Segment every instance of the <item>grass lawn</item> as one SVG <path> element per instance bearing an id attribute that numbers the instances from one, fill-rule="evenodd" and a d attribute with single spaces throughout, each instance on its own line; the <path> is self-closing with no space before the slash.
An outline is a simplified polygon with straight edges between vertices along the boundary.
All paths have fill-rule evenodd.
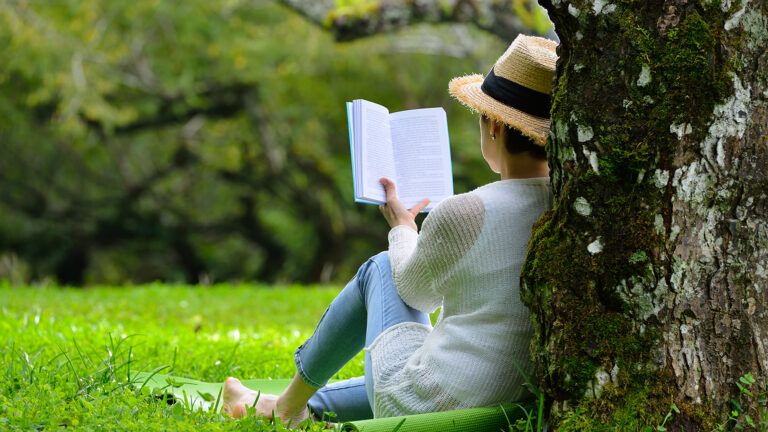
<path id="1" fill-rule="evenodd" d="M 241 421 L 225 420 L 213 413 L 184 411 L 180 406 L 165 405 L 149 395 L 136 391 L 128 382 L 129 371 L 149 371 L 161 366 L 169 366 L 164 372 L 209 381 L 223 381 L 228 375 L 246 378 L 290 378 L 294 371 L 292 356 L 296 347 L 308 337 L 328 304 L 338 292 L 338 288 L 238 286 L 192 287 L 154 285 L 145 287 L 72 289 L 0 287 L 0 430 L 58 430 L 73 428 L 85 430 L 283 430 L 253 417 Z M 346 378 L 363 374 L 363 358 L 360 354 L 335 377 Z"/>

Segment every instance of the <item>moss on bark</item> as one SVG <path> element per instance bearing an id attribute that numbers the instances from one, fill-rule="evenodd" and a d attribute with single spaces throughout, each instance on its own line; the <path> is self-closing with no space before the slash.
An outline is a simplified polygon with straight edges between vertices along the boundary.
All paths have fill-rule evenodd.
<path id="1" fill-rule="evenodd" d="M 714 108 L 733 92 L 731 74 L 736 64 L 723 48 L 724 23 L 738 4 L 725 11 L 718 2 L 696 1 L 661 2 L 620 1 L 597 8 L 597 2 L 580 1 L 551 3 L 542 1 L 549 11 L 561 39 L 560 58 L 552 111 L 553 131 L 548 146 L 556 199 L 554 207 L 535 227 L 523 273 L 523 300 L 532 310 L 535 332 L 531 350 L 540 375 L 540 385 L 563 415 L 552 419 L 555 425 L 579 424 L 578 412 L 587 412 L 594 420 L 616 426 L 624 426 L 633 412 L 643 412 L 645 424 L 660 424 L 674 398 L 669 373 L 658 373 L 663 360 L 658 357 L 673 262 L 669 257 L 673 187 L 670 172 L 692 157 L 680 146 L 680 137 L 699 141 L 706 136 Z M 712 415 L 678 400 L 683 412 L 680 419 L 693 425 L 712 425 Z M 648 405 L 647 395 L 654 394 L 656 403 Z"/>

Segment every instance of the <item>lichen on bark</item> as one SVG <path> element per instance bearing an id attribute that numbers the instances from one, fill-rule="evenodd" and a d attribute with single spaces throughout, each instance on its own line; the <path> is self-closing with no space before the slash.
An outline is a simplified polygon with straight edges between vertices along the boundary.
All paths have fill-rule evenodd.
<path id="1" fill-rule="evenodd" d="M 552 400 L 552 422 L 567 429 L 583 421 L 576 418 L 587 406 L 593 422 L 617 426 L 629 408 L 645 397 L 642 420 L 650 425 L 664 417 L 672 400 L 683 410 L 676 421 L 682 426 L 710 427 L 729 409 L 722 407 L 734 391 L 729 385 L 736 372 L 715 364 L 720 356 L 746 361 L 742 370 L 752 369 L 764 378 L 768 372 L 765 343 L 758 337 L 768 334 L 768 320 L 761 305 L 768 301 L 768 290 L 756 291 L 768 282 L 765 275 L 748 274 L 743 266 L 767 261 L 768 213 L 766 172 L 766 106 L 755 103 L 755 95 L 765 100 L 765 45 L 764 4 L 677 0 L 653 1 L 552 1 L 540 1 L 549 11 L 561 40 L 552 114 L 552 131 L 548 145 L 556 203 L 535 227 L 523 275 L 523 299 L 532 311 L 536 334 L 531 346 L 542 388 Z M 726 343 L 725 335 L 736 335 L 742 346 Z M 745 222 L 757 235 L 747 238 Z M 744 185 L 745 174 L 753 183 Z"/>

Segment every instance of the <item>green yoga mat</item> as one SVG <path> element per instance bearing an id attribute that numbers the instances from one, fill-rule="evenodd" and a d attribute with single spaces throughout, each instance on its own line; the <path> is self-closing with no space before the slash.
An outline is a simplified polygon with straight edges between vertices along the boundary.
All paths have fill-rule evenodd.
<path id="1" fill-rule="evenodd" d="M 467 409 L 348 422 L 342 425 L 342 431 L 371 432 L 437 432 L 462 432 L 466 431 L 485 432 L 497 432 L 508 429 L 509 422 L 513 422 L 524 414 L 520 406 L 514 405 Z M 223 383 L 211 383 L 161 374 L 142 372 L 132 377 L 135 386 L 148 388 L 153 391 L 172 395 L 174 399 L 194 408 L 209 410 L 216 405 Z M 245 386 L 265 393 L 278 394 L 288 386 L 290 379 L 257 379 L 255 380 L 241 380 Z M 219 400 L 218 409 L 222 406 Z"/>
<path id="2" fill-rule="evenodd" d="M 130 378 L 136 387 L 145 387 L 150 390 L 171 395 L 175 401 L 181 402 L 193 409 L 211 410 L 214 405 L 220 412 L 221 406 L 221 401 L 215 405 L 223 386 L 223 382 L 215 383 L 205 382 L 162 374 L 155 374 L 147 372 L 140 372 Z M 246 387 L 258 390 L 266 394 L 280 394 L 290 383 L 290 379 L 256 379 L 252 380 L 240 380 Z"/>
<path id="3" fill-rule="evenodd" d="M 508 416 L 510 423 L 522 415 L 522 411 L 518 408 L 496 406 L 498 407 L 477 408 L 422 414 L 366 420 L 345 423 L 341 428 L 345 431 L 374 432 L 392 432 L 399 426 L 398 432 L 463 432 L 467 431 L 482 432 L 496 432 L 508 430 Z"/>

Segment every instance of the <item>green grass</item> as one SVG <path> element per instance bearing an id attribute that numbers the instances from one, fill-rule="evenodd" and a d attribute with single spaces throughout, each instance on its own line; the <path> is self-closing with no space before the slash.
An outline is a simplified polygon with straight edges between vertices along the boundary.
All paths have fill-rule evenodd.
<path id="1" fill-rule="evenodd" d="M 222 381 L 229 375 L 247 378 L 290 378 L 294 372 L 292 356 L 295 348 L 309 336 L 327 305 L 338 292 L 338 288 L 267 287 L 255 286 L 176 287 L 156 285 L 143 287 L 72 289 L 48 288 L 16 288 L 0 285 L 0 430 L 59 430 L 74 428 L 80 430 L 285 430 L 281 426 L 253 417 L 236 422 L 209 412 L 189 412 L 176 405 L 165 404 L 145 391 L 139 393 L 128 381 L 128 373 L 166 366 L 163 372 L 209 381 Z M 363 358 L 360 354 L 336 376 L 341 379 L 363 374 Z M 309 427 L 320 431 L 320 424 Z"/>

